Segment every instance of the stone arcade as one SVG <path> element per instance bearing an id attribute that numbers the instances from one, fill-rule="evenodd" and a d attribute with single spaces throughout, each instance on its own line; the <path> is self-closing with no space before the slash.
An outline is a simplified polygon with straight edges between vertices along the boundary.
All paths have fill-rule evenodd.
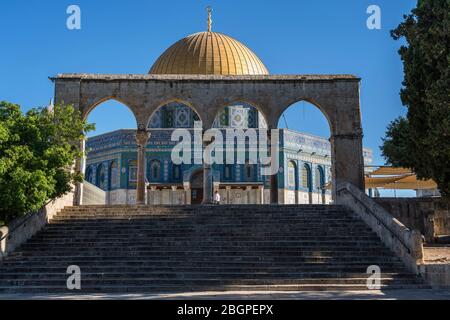
<path id="1" fill-rule="evenodd" d="M 214 190 L 220 191 L 224 203 L 328 203 L 336 196 L 335 187 L 338 182 L 349 182 L 364 191 L 364 165 L 359 93 L 360 78 L 350 75 L 270 75 L 262 62 L 250 49 L 231 37 L 208 30 L 191 35 L 176 43 L 163 53 L 146 75 L 61 74 L 54 77 L 56 103 L 73 104 L 86 117 L 98 105 L 108 100 L 116 100 L 129 107 L 136 119 L 138 131 L 122 130 L 93 138 L 88 141 L 89 160 L 79 159 L 77 169 L 86 173 L 86 179 L 107 192 L 107 203 L 168 204 L 191 203 L 210 203 Z M 258 165 L 208 165 L 176 167 L 170 164 L 170 133 L 176 128 L 192 128 L 195 121 L 201 121 L 204 130 L 212 128 L 235 128 L 276 129 L 282 113 L 290 106 L 298 101 L 306 101 L 313 104 L 322 111 L 329 123 L 331 135 L 330 140 L 281 129 L 280 172 L 270 177 L 261 177 L 258 173 Z M 83 184 L 79 184 L 76 191 L 76 204 L 83 203 Z M 331 195 L 323 187 L 328 179 L 332 181 L 333 190 Z M 370 150 L 366 150 L 366 160 L 370 161 Z"/>

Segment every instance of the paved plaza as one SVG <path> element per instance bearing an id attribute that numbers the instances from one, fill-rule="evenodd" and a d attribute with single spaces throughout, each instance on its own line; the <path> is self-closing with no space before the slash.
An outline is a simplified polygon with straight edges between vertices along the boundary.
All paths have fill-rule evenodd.
<path id="1" fill-rule="evenodd" d="M 0 295 L 0 300 L 27 300 L 31 299 L 38 300 L 450 300 L 450 290 L 408 290 L 392 290 L 382 291 L 376 290 L 358 291 L 354 291 L 290 292 L 260 292 L 245 291 L 237 292 L 195 292 L 177 293 L 171 294 L 167 293 L 155 294 L 89 294 L 85 295 L 79 294 L 60 295 L 32 294 L 26 295 L 22 294 L 18 295 Z"/>

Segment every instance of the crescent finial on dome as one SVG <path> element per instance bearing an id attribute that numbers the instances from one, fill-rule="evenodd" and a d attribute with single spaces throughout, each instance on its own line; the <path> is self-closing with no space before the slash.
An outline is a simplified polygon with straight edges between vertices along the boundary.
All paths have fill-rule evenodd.
<path id="1" fill-rule="evenodd" d="M 207 9 L 208 17 L 208 27 L 207 31 L 210 32 L 212 31 L 212 12 L 213 10 L 211 6 L 209 6 L 205 9 Z"/>

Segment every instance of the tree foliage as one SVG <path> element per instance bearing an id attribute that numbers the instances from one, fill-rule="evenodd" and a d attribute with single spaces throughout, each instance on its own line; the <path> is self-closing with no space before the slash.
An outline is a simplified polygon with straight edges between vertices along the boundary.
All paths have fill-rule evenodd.
<path id="1" fill-rule="evenodd" d="M 395 40 L 404 39 L 408 43 L 400 48 L 399 53 L 404 65 L 404 76 L 403 87 L 400 94 L 402 102 L 407 108 L 407 116 L 395 120 L 389 126 L 381 150 L 388 164 L 410 168 L 416 172 L 419 178 L 427 179 L 431 178 L 437 183 L 441 193 L 450 198 L 450 49 L 450 0 L 419 0 L 417 6 L 391 34 Z"/>
<path id="2" fill-rule="evenodd" d="M 71 170 L 73 164 L 76 157 L 81 156 L 79 145 L 80 141 L 85 138 L 84 133 L 94 128 L 81 119 L 80 113 L 71 106 L 55 106 L 52 111 L 45 108 L 38 108 L 32 109 L 25 114 L 21 111 L 20 106 L 6 102 L 0 102 L 0 220 L 7 222 L 30 211 L 39 210 L 49 199 L 54 199 L 70 191 L 73 183 L 82 179 L 82 175 Z"/>

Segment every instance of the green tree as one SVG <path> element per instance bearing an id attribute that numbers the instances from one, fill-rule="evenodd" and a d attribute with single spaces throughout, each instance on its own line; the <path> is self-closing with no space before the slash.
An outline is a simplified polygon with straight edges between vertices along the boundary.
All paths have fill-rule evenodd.
<path id="1" fill-rule="evenodd" d="M 80 113 L 71 106 L 56 106 L 50 111 L 46 108 L 40 108 L 32 109 L 25 114 L 21 111 L 20 106 L 6 102 L 0 102 L 0 220 L 7 222 L 28 212 L 40 209 L 48 200 L 56 198 L 70 191 L 73 183 L 81 180 L 83 175 L 71 169 L 75 159 L 82 155 L 79 149 L 79 143 L 93 127 L 80 118 Z"/>
<path id="2" fill-rule="evenodd" d="M 404 76 L 403 87 L 400 94 L 402 102 L 407 108 L 407 116 L 395 120 L 389 126 L 381 150 L 388 164 L 410 168 L 422 179 L 433 179 L 444 196 L 450 197 L 450 55 L 449 51 L 450 43 L 450 0 L 419 0 L 417 6 L 391 34 L 395 40 L 406 39 L 407 45 L 401 46 L 399 53 L 404 65 Z"/>

